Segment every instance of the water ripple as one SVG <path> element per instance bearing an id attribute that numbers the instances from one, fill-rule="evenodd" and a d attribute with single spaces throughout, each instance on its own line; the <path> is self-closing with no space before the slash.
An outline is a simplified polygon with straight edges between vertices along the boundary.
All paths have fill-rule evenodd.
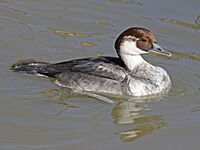
<path id="1" fill-rule="evenodd" d="M 160 18 L 161 21 L 173 24 L 184 27 L 191 29 L 198 30 L 200 30 L 200 15 L 198 15 L 194 22 L 195 23 L 190 23 L 182 21 L 183 20 L 174 19 L 164 18 Z"/>

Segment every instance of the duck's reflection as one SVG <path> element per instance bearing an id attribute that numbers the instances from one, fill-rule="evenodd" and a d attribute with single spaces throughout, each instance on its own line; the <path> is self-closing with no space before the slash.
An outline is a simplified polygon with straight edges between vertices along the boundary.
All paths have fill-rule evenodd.
<path id="1" fill-rule="evenodd" d="M 75 94 L 70 90 L 66 88 L 62 88 L 58 89 L 47 89 L 39 91 L 38 93 L 43 94 L 47 94 L 51 96 L 51 98 L 55 104 L 56 104 L 63 109 L 59 112 L 58 111 L 58 115 L 62 114 L 65 110 L 72 108 L 80 108 L 80 106 L 77 106 L 72 104 L 68 101 L 70 98 L 74 98 L 80 96 L 80 95 Z"/>
<path id="2" fill-rule="evenodd" d="M 121 125 L 129 125 L 133 126 L 132 129 L 128 130 L 121 131 L 116 134 L 119 134 L 121 140 L 125 142 L 129 142 L 145 136 L 150 134 L 155 130 L 159 129 L 167 125 L 164 119 L 159 115 L 144 115 L 145 111 L 145 110 L 149 110 L 147 105 L 150 101 L 154 101 L 151 99 L 143 99 L 137 100 L 133 99 L 131 100 L 121 101 L 113 108 L 112 113 L 113 122 L 116 124 Z"/>
<path id="3" fill-rule="evenodd" d="M 125 128 L 132 128 L 121 131 L 117 132 L 117 133 L 120 137 L 121 140 L 125 142 L 130 142 L 150 134 L 154 131 L 163 127 L 167 125 L 167 124 L 163 118 L 159 115 L 152 115 L 147 111 L 150 111 L 148 105 L 149 105 L 159 100 L 159 97 L 150 97 L 152 98 L 134 99 L 126 98 L 122 98 L 121 100 L 118 98 L 113 98 L 116 104 L 112 110 L 111 114 L 113 121 L 113 123 L 121 126 L 124 127 L 124 125 L 129 125 Z M 77 108 L 81 107 L 73 104 L 75 103 L 70 100 L 71 99 L 79 97 L 83 98 L 83 95 L 79 95 L 66 88 L 60 88 L 59 90 L 53 89 L 51 89 L 40 91 L 41 94 L 50 94 L 54 93 L 53 98 L 55 102 L 58 106 L 62 108 L 62 110 L 58 113 L 59 115 L 63 113 L 66 110 L 70 108 Z"/>

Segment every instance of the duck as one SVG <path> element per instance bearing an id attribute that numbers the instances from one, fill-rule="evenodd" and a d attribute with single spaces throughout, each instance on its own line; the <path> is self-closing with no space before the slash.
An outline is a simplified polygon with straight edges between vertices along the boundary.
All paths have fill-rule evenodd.
<path id="1" fill-rule="evenodd" d="M 158 66 L 155 66 L 143 59 L 142 55 L 150 53 L 154 53 L 171 57 L 172 55 L 171 53 L 163 49 L 158 43 L 154 34 L 148 29 L 144 27 L 130 27 L 121 33 L 117 38 L 114 44 L 115 49 L 118 57 L 106 56 L 93 57 L 74 59 L 62 62 L 55 63 L 43 62 L 34 60 L 30 61 L 24 61 L 13 64 L 10 68 L 15 72 L 19 72 L 29 74 L 54 78 L 57 85 L 61 87 L 65 87 L 77 92 L 103 93 L 108 94 L 121 95 L 125 95 L 133 97 L 137 97 L 148 96 L 165 93 L 168 93 L 172 85 L 170 77 L 166 70 Z"/>

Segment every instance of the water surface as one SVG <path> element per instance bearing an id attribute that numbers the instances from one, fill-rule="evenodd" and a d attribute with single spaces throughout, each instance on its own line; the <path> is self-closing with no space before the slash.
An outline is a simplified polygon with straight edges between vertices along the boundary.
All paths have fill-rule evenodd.
<path id="1" fill-rule="evenodd" d="M 146 0 L 137 1 L 133 0 L 87 0 L 83 1 L 79 0 L 68 1 L 60 0 L 55 1 L 51 0 L 0 0 L 0 97 L 0 149 L 5 150 L 19 149 L 34 150 L 77 149 L 98 150 L 107 149 L 111 150 L 124 149 L 152 150 L 159 149 L 165 150 L 174 149 L 186 150 L 190 149 L 194 150 L 198 150 L 200 146 L 199 140 L 200 134 L 200 67 L 200 45 L 200 13 L 199 9 L 200 3 L 198 0 L 186 1 L 176 0 L 161 1 L 155 0 L 150 1 Z M 103 55 L 117 56 L 113 48 L 113 43 L 118 34 L 130 26 L 145 26 L 152 30 L 156 35 L 160 44 L 174 55 L 171 59 L 155 55 L 144 55 L 145 59 L 166 69 L 172 78 L 173 86 L 169 94 L 162 97 L 156 97 L 145 99 L 141 99 L 113 98 L 115 104 L 107 104 L 86 96 L 81 95 L 77 95 L 66 89 L 60 88 L 55 85 L 48 79 L 14 73 L 9 70 L 9 66 L 17 60 L 28 58 L 36 58 L 42 60 L 53 62 L 66 60 L 83 57 Z"/>

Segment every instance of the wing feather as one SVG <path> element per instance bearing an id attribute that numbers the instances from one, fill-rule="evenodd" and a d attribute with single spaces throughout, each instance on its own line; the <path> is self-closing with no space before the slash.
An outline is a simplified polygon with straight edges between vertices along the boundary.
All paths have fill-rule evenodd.
<path id="1" fill-rule="evenodd" d="M 115 80 L 120 81 L 124 79 L 126 75 L 126 71 L 125 71 L 123 62 L 118 58 L 112 57 L 96 57 L 94 58 L 86 58 L 73 60 L 59 63 L 51 64 L 46 67 L 47 71 L 45 71 L 52 75 L 50 76 L 55 76 L 55 75 L 66 71 L 79 72 L 92 75 L 98 76 Z"/>

